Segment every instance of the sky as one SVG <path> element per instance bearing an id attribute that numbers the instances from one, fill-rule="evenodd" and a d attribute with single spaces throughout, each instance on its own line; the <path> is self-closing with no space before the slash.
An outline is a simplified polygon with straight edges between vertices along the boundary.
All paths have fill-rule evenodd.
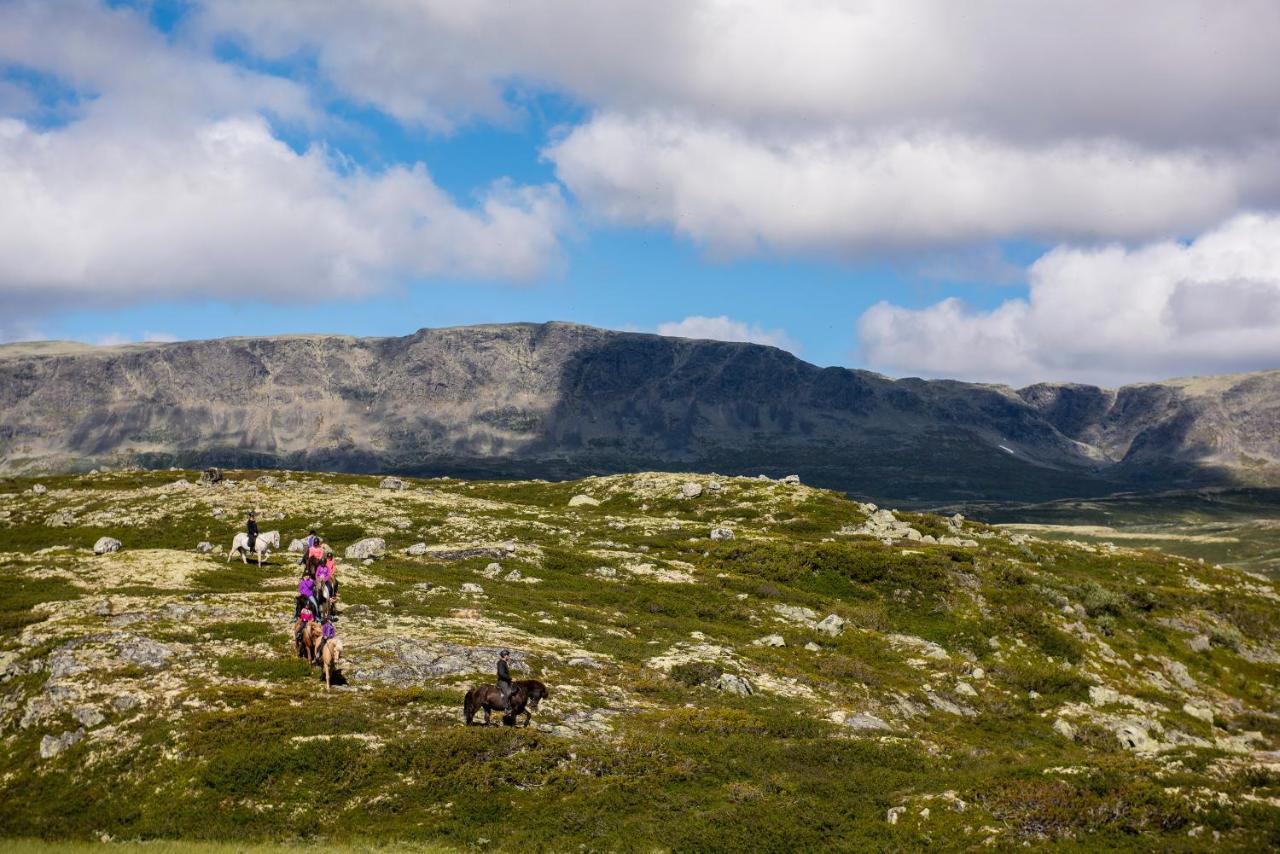
<path id="1" fill-rule="evenodd" d="M 0 342 L 52 338 L 102 344 L 293 333 L 402 335 L 423 327 L 558 319 L 623 330 L 771 344 L 816 364 L 1021 385 L 1039 381 L 1119 383 L 1280 367 L 1280 3 L 1269 0 L 1042 0 L 793 0 L 526 0 L 155 0 L 0 0 Z"/>

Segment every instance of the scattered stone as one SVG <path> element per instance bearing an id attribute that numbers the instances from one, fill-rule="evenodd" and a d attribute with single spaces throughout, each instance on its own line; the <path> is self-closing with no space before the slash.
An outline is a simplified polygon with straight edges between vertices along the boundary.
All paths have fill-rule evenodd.
<path id="1" fill-rule="evenodd" d="M 970 697 L 974 697 L 979 696 L 977 692 L 969 683 L 962 681 L 956 683 L 955 692 L 960 695 Z"/>
<path id="2" fill-rule="evenodd" d="M 568 503 L 569 507 L 597 506 L 601 503 L 596 499 L 584 494 L 579 494 L 572 497 Z"/>
<path id="3" fill-rule="evenodd" d="M 938 710 L 946 713 L 961 716 L 974 716 L 977 714 L 975 710 L 967 706 L 948 699 L 929 690 L 924 691 L 926 698 L 933 707 Z"/>
<path id="4" fill-rule="evenodd" d="M 363 560 L 383 557 L 386 549 L 386 544 L 384 539 L 380 537 L 372 537 L 359 540 L 346 548 L 345 555 L 348 559 Z"/>
<path id="5" fill-rule="evenodd" d="M 889 824 L 896 825 L 906 810 L 906 806 L 897 806 L 890 808 L 887 812 L 886 819 Z"/>
<path id="6" fill-rule="evenodd" d="M 817 613 L 811 609 L 803 606 L 799 606 L 780 604 L 775 604 L 772 609 L 778 614 L 784 618 L 792 621 L 809 624 L 816 622 L 817 618 Z"/>
<path id="7" fill-rule="evenodd" d="M 126 694 L 117 696 L 113 699 L 112 704 L 115 709 L 120 712 L 126 712 L 135 708 L 141 704 L 141 699 L 133 695 Z"/>
<path id="8" fill-rule="evenodd" d="M 427 554 L 428 550 L 427 544 L 424 542 L 418 542 L 406 548 L 403 552 L 407 555 L 414 556 L 421 556 Z"/>
<path id="9" fill-rule="evenodd" d="M 405 530 L 411 527 L 412 523 L 410 519 L 406 517 L 395 517 L 388 520 L 388 523 L 394 528 L 398 530 Z"/>
<path id="10" fill-rule="evenodd" d="M 1199 652 L 1204 652 L 1209 650 L 1211 646 L 1210 638 L 1207 635 L 1201 634 L 1187 640 L 1187 645 L 1192 651 Z"/>
<path id="11" fill-rule="evenodd" d="M 797 485 L 801 483 L 800 477 L 795 474 L 791 474 L 782 478 L 781 482 L 785 484 L 793 484 Z"/>
<path id="12" fill-rule="evenodd" d="M 92 607 L 92 612 L 95 616 L 106 617 L 112 616 L 113 611 L 113 607 L 110 599 L 102 599 Z"/>
<path id="13" fill-rule="evenodd" d="M 502 569 L 501 564 L 495 562 L 491 562 L 481 571 L 481 575 L 486 578 L 495 579 L 501 574 Z"/>
<path id="14" fill-rule="evenodd" d="M 783 647 L 786 645 L 785 640 L 781 635 L 775 634 L 771 634 L 758 639 L 752 643 L 757 646 L 776 647 Z"/>
<path id="15" fill-rule="evenodd" d="M 472 583 L 465 583 L 461 585 L 460 591 L 465 594 L 483 594 L 484 592 L 483 588 L 478 584 Z"/>
<path id="16" fill-rule="evenodd" d="M 207 554 L 212 552 L 214 548 L 213 544 L 207 541 L 203 541 L 198 543 L 195 549 L 199 554 Z"/>
<path id="17" fill-rule="evenodd" d="M 1057 718 L 1052 727 L 1053 731 L 1068 740 L 1074 740 L 1077 732 L 1076 727 L 1069 722 L 1062 718 Z"/>
<path id="18" fill-rule="evenodd" d="M 842 714 L 842 719 L 836 721 L 848 728 L 858 731 L 891 731 L 890 725 L 879 717 L 868 713 Z"/>
<path id="19" fill-rule="evenodd" d="M 361 563 L 365 566 L 369 566 L 373 564 L 374 561 L 373 558 L 365 558 Z"/>
<path id="20" fill-rule="evenodd" d="M 980 680 L 985 679 L 986 674 L 984 669 L 980 667 L 975 667 L 970 675 L 976 680 Z"/>
<path id="21" fill-rule="evenodd" d="M 30 490 L 33 494 L 40 495 L 47 493 L 47 488 L 45 485 L 38 483 L 31 485 Z"/>
<path id="22" fill-rule="evenodd" d="M 694 499 L 700 497 L 703 493 L 703 488 L 700 484 L 692 482 L 688 482 L 682 485 L 681 490 L 682 497 L 686 499 Z"/>
<path id="23" fill-rule="evenodd" d="M 598 576 L 606 578 L 615 578 L 617 575 L 617 570 L 614 568 L 606 566 L 599 566 L 592 570 L 592 573 Z"/>
<path id="24" fill-rule="evenodd" d="M 86 731 L 82 728 L 75 731 L 65 731 L 59 736 L 45 735 L 42 739 L 40 746 L 40 756 L 45 760 L 56 756 L 82 739 Z"/>
<path id="25" fill-rule="evenodd" d="M 159 669 L 165 666 L 174 654 L 170 648 L 147 637 L 131 637 L 121 641 L 118 650 L 120 657 L 126 662 L 147 669 Z"/>
<path id="26" fill-rule="evenodd" d="M 1212 725 L 1214 722 L 1214 713 L 1211 707 L 1188 702 L 1183 705 L 1182 710 L 1189 715 Z"/>
<path id="27" fill-rule="evenodd" d="M 199 482 L 201 486 L 213 486 L 223 481 L 223 476 L 220 470 L 214 466 L 206 469 L 200 474 Z"/>
<path id="28" fill-rule="evenodd" d="M 292 553 L 302 553 L 305 551 L 306 547 L 305 541 L 301 539 L 293 539 L 288 546 L 288 551 Z"/>
<path id="29" fill-rule="evenodd" d="M 838 636 L 843 630 L 846 624 L 845 620 L 837 615 L 831 614 L 816 624 L 813 628 L 819 632 L 831 636 Z"/>
<path id="30" fill-rule="evenodd" d="M 101 555 L 116 552 L 122 548 L 122 544 L 119 540 L 109 537 L 103 536 L 94 545 L 93 550 L 95 555 Z"/>
<path id="31" fill-rule="evenodd" d="M 58 511 L 45 518 L 45 525 L 48 527 L 71 527 L 75 525 L 75 518 L 73 514 L 67 511 Z"/>
<path id="32" fill-rule="evenodd" d="M 811 641 L 805 644 L 804 648 L 809 651 L 814 652 L 821 651 L 822 648 L 817 644 Z"/>
<path id="33" fill-rule="evenodd" d="M 707 485 L 707 490 L 711 492 L 718 492 L 722 490 L 722 486 L 720 482 L 716 480 L 711 480 Z"/>
<path id="34" fill-rule="evenodd" d="M 710 531 L 710 539 L 717 541 L 726 541 L 733 540 L 735 537 L 734 532 L 727 528 L 720 527 L 714 528 Z"/>
<path id="35" fill-rule="evenodd" d="M 1123 747 L 1140 752 L 1155 752 L 1159 746 L 1158 742 L 1151 738 L 1146 729 L 1140 722 L 1133 721 L 1121 722 L 1116 726 L 1115 731 L 1118 740 Z"/>
<path id="36" fill-rule="evenodd" d="M 722 673 L 719 677 L 715 684 L 715 688 L 720 691 L 740 696 L 751 696 L 754 692 L 752 686 L 747 680 L 734 674 L 726 673 Z"/>
<path id="37" fill-rule="evenodd" d="M 510 582 L 517 582 L 522 580 L 523 576 L 519 569 L 513 569 L 505 576 L 504 580 Z"/>
<path id="38" fill-rule="evenodd" d="M 91 729 L 105 721 L 105 716 L 95 708 L 88 706 L 82 706 L 77 708 L 73 712 L 73 716 L 83 727 Z"/>
<path id="39" fill-rule="evenodd" d="M 406 489 L 406 484 L 401 478 L 390 476 L 382 479 L 379 484 L 380 489 L 394 490 L 398 491 Z"/>
<path id="40" fill-rule="evenodd" d="M 1183 663 L 1167 658 L 1161 658 L 1160 661 L 1166 674 L 1181 688 L 1188 691 L 1195 690 L 1198 686 Z"/>

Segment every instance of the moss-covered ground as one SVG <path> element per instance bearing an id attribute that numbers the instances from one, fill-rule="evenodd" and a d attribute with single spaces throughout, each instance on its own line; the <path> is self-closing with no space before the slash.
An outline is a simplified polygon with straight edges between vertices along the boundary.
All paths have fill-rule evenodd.
<path id="1" fill-rule="evenodd" d="M 117 472 L 0 482 L 0 822 L 3 850 L 88 842 L 168 840 L 162 851 L 255 845 L 438 846 L 443 850 L 659 851 L 972 849 L 1045 845 L 1071 850 L 1260 850 L 1280 845 L 1280 593 L 1271 579 L 1164 554 L 1035 539 L 958 519 L 898 512 L 920 538 L 883 540 L 863 533 L 871 507 L 794 483 L 701 475 L 635 474 L 562 483 L 407 480 L 403 490 L 380 488 L 378 477 L 235 471 L 219 486 L 198 486 L 194 472 Z M 382 537 L 386 552 L 372 561 L 340 558 L 342 677 L 333 691 L 291 648 L 289 623 L 298 556 L 279 550 L 261 567 L 225 558 L 249 508 L 287 545 L 314 526 L 340 556 L 358 539 Z M 497 648 L 511 648 L 518 677 L 538 678 L 552 689 L 527 728 L 463 726 L 462 694 L 488 678 Z M 119 553 L 93 555 L 100 536 L 122 540 Z"/>

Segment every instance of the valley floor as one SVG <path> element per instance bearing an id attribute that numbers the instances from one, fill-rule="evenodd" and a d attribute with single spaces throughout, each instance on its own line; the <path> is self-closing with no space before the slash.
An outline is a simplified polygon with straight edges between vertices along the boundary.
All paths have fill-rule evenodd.
<path id="1" fill-rule="evenodd" d="M 215 843 L 436 844 L 442 850 L 792 851 L 1012 848 L 1028 843 L 1089 850 L 1257 850 L 1280 845 L 1280 588 L 1270 578 L 1167 554 L 1036 538 L 954 517 L 892 512 L 789 481 L 668 474 L 622 475 L 564 483 L 386 479 L 293 472 L 232 472 L 219 484 L 201 485 L 193 472 L 118 472 L 0 483 L 0 835 L 16 840 L 182 840 L 144 851 L 220 851 Z M 315 526 L 341 558 L 343 683 L 330 692 L 289 643 L 298 555 L 276 551 L 263 567 L 225 559 L 248 508 L 287 546 Z M 511 648 L 517 678 L 537 677 L 552 689 L 528 728 L 463 726 L 462 693 L 489 678 L 498 648 Z M 101 537 L 118 539 L 120 550 L 93 554 Z M 0 850 L 29 850 L 40 842 L 11 841 Z"/>

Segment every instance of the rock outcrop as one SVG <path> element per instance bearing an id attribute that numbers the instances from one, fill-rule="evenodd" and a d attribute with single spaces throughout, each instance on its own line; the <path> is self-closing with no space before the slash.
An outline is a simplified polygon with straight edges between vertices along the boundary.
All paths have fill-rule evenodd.
<path id="1" fill-rule="evenodd" d="M 1280 371 L 1107 389 L 1043 384 L 1021 389 L 949 381 L 895 380 L 865 371 L 815 367 L 772 347 L 612 332 L 562 322 L 424 330 L 399 338 L 358 339 L 336 336 L 245 338 L 93 348 L 55 343 L 0 345 L 0 472 L 78 471 L 106 465 L 286 467 L 361 472 L 559 477 L 657 468 L 757 474 L 763 469 L 776 478 L 917 501 L 982 497 L 1017 499 L 1106 493 L 1148 485 L 1280 482 Z M 200 483 L 217 487 L 222 472 L 210 467 Z M 317 406 L 327 414 L 323 422 L 306 415 Z"/>

